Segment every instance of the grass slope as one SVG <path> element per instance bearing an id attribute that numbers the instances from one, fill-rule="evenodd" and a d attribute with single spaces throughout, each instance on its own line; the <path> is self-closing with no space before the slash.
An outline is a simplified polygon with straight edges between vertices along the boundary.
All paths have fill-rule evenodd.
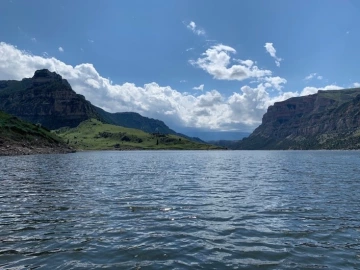
<path id="1" fill-rule="evenodd" d="M 205 144 L 197 143 L 175 135 L 155 135 L 147 133 L 137 129 L 125 128 L 120 126 L 105 124 L 95 119 L 91 119 L 83 122 L 76 128 L 63 128 L 55 131 L 55 133 L 66 141 L 71 146 L 77 149 L 84 150 L 129 150 L 136 149 L 140 150 L 151 149 L 166 149 L 189 150 L 223 149 L 221 147 Z"/>
<path id="2" fill-rule="evenodd" d="M 0 155 L 13 155 L 22 154 L 45 153 L 62 153 L 71 152 L 71 150 L 59 137 L 47 130 L 37 125 L 21 120 L 16 117 L 0 111 Z"/>
<path id="3" fill-rule="evenodd" d="M 0 138 L 6 139 L 14 141 L 27 140 L 30 142 L 39 138 L 44 139 L 52 143 L 60 143 L 62 142 L 59 137 L 47 130 L 41 127 L 25 121 L 21 120 L 18 118 L 0 111 Z"/>

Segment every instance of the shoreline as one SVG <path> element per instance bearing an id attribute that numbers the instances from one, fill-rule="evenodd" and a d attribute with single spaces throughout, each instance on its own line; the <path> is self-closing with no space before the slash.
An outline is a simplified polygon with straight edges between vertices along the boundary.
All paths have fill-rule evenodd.
<path id="1" fill-rule="evenodd" d="M 295 150 L 291 149 L 283 150 L 246 150 L 238 149 L 240 150 L 228 149 L 130 149 L 85 149 L 87 150 L 79 149 L 73 149 L 57 147 L 53 148 L 49 147 L 26 147 L 18 146 L 14 148 L 9 147 L 0 145 L 0 157 L 15 156 L 39 155 L 56 154 L 68 154 L 73 153 L 92 152 L 96 152 L 105 151 L 110 152 L 133 151 L 283 151 L 343 151 L 360 151 L 360 149 L 317 149 Z"/>
<path id="2" fill-rule="evenodd" d="M 49 154 L 63 154 L 72 153 L 76 152 L 76 150 L 56 144 L 51 144 L 47 145 L 47 144 L 39 146 L 37 145 L 31 145 L 23 143 L 18 143 L 2 142 L 0 145 L 0 157 L 3 156 L 22 156 L 26 155 Z"/>
<path id="3" fill-rule="evenodd" d="M 75 149 L 56 147 L 55 148 L 47 147 L 25 146 L 19 145 L 15 147 L 0 145 L 0 157 L 7 156 L 23 156 L 27 155 L 50 154 L 67 154 L 72 153 L 91 152 L 110 151 L 114 152 L 129 151 L 225 151 L 230 149 L 136 149 L 132 148 L 124 149 Z"/>

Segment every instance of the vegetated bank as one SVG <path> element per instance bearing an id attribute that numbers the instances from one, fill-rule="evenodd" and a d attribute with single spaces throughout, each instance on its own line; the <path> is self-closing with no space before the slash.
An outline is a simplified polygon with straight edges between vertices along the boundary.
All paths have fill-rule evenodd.
<path id="1" fill-rule="evenodd" d="M 177 135 L 169 134 L 163 134 L 159 132 L 151 133 L 147 133 L 141 130 L 128 128 L 104 123 L 96 119 L 90 119 L 83 122 L 76 128 L 62 128 L 55 131 L 55 133 L 60 137 L 70 146 L 80 150 L 172 150 L 208 150 L 223 149 L 225 148 L 203 143 L 199 143 Z"/>
<path id="2" fill-rule="evenodd" d="M 0 156 L 17 155 L 42 154 L 61 153 L 68 153 L 76 151 L 68 145 L 64 143 L 62 139 L 39 125 L 35 125 L 31 123 L 21 120 L 16 117 L 0 111 Z"/>

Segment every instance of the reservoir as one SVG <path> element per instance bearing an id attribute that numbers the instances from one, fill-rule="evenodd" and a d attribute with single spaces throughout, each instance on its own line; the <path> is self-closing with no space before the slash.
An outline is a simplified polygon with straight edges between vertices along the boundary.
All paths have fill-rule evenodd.
<path id="1" fill-rule="evenodd" d="M 44 155 L 0 157 L 0 269 L 243 269 L 360 269 L 360 153 L 356 151 L 117 151 L 100 151 L 58 155 Z"/>

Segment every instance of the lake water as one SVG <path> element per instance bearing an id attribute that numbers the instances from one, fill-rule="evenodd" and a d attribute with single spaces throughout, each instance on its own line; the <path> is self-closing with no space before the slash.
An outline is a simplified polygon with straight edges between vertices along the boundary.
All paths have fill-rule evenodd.
<path id="1" fill-rule="evenodd" d="M 9 157 L 0 157 L 0 268 L 9 269 L 253 269 L 360 269 L 360 152 L 356 151 L 130 151 L 126 152 L 89 152 L 64 155 L 44 155 Z"/>

